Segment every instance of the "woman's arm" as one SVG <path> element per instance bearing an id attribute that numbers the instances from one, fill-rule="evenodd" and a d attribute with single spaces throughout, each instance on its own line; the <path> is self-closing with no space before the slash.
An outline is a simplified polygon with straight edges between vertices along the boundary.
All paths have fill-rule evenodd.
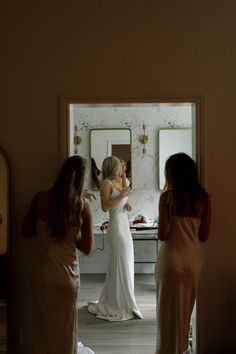
<path id="1" fill-rule="evenodd" d="M 96 201 L 96 195 L 95 197 L 94 193 L 90 192 L 87 190 L 85 190 L 83 195 L 84 197 L 85 198 L 89 200 L 89 202 L 92 202 L 94 198 Z"/>
<path id="2" fill-rule="evenodd" d="M 159 240 L 164 241 L 168 239 L 169 225 L 168 204 L 167 206 L 167 192 L 165 192 L 161 194 L 159 202 L 159 213 L 158 232 L 158 239 L 161 239 Z"/>
<path id="3" fill-rule="evenodd" d="M 83 209 L 81 214 L 82 222 L 80 236 L 80 238 L 76 240 L 76 247 L 86 256 L 90 254 L 93 248 L 94 241 L 93 226 L 93 216 L 90 204 L 88 201 L 85 201 Z"/>
<path id="4" fill-rule="evenodd" d="M 129 192 L 130 188 L 124 188 L 117 197 L 111 199 L 112 187 L 113 189 L 112 184 L 108 179 L 106 179 L 102 181 L 101 186 L 101 202 L 102 210 L 105 212 L 111 209 L 115 206 L 116 206 L 118 202 L 122 200 L 123 198 L 129 194 Z"/>
<path id="5" fill-rule="evenodd" d="M 208 239 L 209 234 L 210 230 L 211 218 L 211 204 L 210 197 L 208 194 L 208 197 L 205 203 L 203 213 L 201 219 L 201 223 L 198 234 L 199 241 L 204 242 Z"/>

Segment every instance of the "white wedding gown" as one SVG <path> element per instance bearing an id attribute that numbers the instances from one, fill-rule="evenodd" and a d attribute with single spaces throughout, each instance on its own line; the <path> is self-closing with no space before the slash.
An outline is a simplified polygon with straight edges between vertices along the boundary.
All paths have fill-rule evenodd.
<path id="1" fill-rule="evenodd" d="M 134 260 L 133 241 L 129 226 L 127 214 L 124 206 L 128 198 L 124 198 L 113 208 L 109 212 L 110 216 L 107 231 L 107 236 L 110 246 L 110 251 L 107 268 L 105 283 L 102 290 L 99 301 L 88 303 L 88 312 L 95 314 L 98 318 L 110 321 L 120 321 L 132 319 L 135 316 L 142 319 L 142 315 L 136 304 L 134 293 Z M 121 192 L 114 187 L 111 196 L 113 198 L 117 196 Z"/>

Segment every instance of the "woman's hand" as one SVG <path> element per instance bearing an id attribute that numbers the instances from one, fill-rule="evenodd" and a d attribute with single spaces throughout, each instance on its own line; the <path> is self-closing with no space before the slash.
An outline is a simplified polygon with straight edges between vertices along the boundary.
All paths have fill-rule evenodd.
<path id="1" fill-rule="evenodd" d="M 132 207 L 127 201 L 124 206 L 125 210 L 126 210 L 130 212 L 132 209 Z"/>
<path id="2" fill-rule="evenodd" d="M 126 169 L 126 165 L 125 161 L 122 161 L 121 164 L 121 174 L 125 174 Z"/>
<path id="3" fill-rule="evenodd" d="M 127 187 L 123 188 L 121 192 L 122 198 L 127 197 L 128 196 L 130 191 L 130 187 Z"/>

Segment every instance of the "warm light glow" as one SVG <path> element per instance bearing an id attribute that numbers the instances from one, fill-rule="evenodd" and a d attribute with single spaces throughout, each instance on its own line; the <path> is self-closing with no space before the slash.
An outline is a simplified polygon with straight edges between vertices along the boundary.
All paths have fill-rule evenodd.
<path id="1" fill-rule="evenodd" d="M 148 142 L 148 136 L 146 134 L 146 125 L 143 125 L 143 134 L 139 137 L 139 141 L 143 146 L 143 155 L 147 154 L 146 153 L 146 145 Z"/>

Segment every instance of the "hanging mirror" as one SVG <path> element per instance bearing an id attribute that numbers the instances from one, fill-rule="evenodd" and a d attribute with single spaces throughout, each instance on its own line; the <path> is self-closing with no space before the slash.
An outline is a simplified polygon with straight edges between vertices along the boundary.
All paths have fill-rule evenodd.
<path id="1" fill-rule="evenodd" d="M 117 128 L 110 129 L 90 129 L 90 147 L 91 169 L 91 186 L 93 190 L 98 190 L 99 188 L 102 172 L 102 164 L 104 159 L 109 156 L 115 156 L 124 161 L 126 165 L 126 174 L 131 186 L 131 133 L 130 129 L 124 128 L 125 129 Z"/>
<path id="2" fill-rule="evenodd" d="M 173 154 L 180 152 L 183 152 L 194 158 L 193 155 L 193 149 L 192 128 L 176 128 L 174 129 L 160 129 L 159 132 L 159 190 L 163 190 L 165 183 L 165 177 L 164 173 L 166 160 Z"/>

